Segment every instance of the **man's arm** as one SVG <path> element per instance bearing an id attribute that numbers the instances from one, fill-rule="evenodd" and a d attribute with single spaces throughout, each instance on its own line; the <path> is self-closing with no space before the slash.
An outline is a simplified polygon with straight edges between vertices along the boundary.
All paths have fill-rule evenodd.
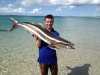
<path id="1" fill-rule="evenodd" d="M 38 38 L 36 41 L 36 45 L 38 49 L 41 45 L 41 39 Z"/>

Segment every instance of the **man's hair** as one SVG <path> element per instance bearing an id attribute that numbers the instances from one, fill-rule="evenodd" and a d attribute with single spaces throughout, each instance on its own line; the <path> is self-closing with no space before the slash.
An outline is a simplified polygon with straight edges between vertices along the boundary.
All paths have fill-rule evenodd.
<path id="1" fill-rule="evenodd" d="M 50 15 L 46 15 L 45 18 L 46 19 L 47 18 L 51 18 L 53 21 L 54 19 L 53 15 L 49 14 Z"/>

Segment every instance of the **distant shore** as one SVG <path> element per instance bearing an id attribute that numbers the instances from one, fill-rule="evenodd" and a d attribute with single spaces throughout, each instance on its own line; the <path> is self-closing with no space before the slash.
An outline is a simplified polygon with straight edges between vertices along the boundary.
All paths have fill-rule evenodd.
<path id="1" fill-rule="evenodd" d="M 80 17 L 78 18 L 82 17 L 85 18 L 83 17 L 90 18 L 100 18 L 100 16 L 54 16 L 57 17 Z M 1 16 L 28 16 L 32 17 L 30 16 L 35 17 L 39 17 L 37 16 L 41 17 L 45 17 L 42 15 L 0 15 Z"/>

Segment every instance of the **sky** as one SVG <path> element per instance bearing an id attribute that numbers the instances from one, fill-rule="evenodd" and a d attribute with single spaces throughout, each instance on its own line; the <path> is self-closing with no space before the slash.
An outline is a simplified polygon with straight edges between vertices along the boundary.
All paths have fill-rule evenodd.
<path id="1" fill-rule="evenodd" d="M 100 0 L 0 0 L 0 15 L 26 15 L 39 16 L 43 16 L 48 14 L 52 14 L 56 16 L 100 16 Z"/>

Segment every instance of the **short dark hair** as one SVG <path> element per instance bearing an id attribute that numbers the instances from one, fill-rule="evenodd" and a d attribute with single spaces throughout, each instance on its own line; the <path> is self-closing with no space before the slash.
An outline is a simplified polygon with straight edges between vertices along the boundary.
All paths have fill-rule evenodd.
<path id="1" fill-rule="evenodd" d="M 46 18 L 50 18 L 54 20 L 54 19 L 53 15 L 49 14 L 45 16 L 45 20 Z"/>

